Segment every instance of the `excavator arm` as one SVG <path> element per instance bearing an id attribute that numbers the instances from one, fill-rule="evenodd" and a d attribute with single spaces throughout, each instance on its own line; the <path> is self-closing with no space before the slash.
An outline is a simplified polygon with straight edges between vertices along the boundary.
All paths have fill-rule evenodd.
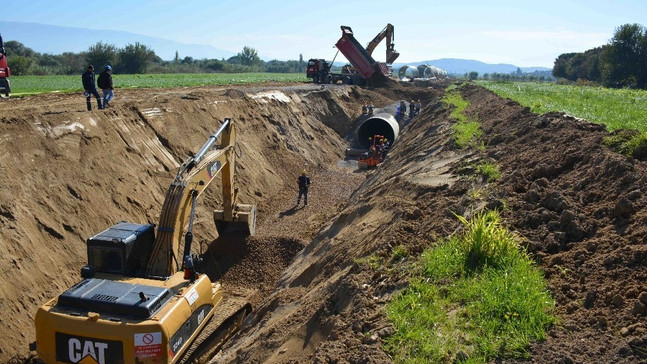
<path id="1" fill-rule="evenodd" d="M 182 268 L 190 251 L 195 204 L 197 199 L 219 173 L 222 175 L 223 209 L 220 213 L 222 223 L 238 223 L 245 226 L 250 234 L 254 234 L 255 207 L 250 205 L 236 205 L 237 190 L 234 186 L 234 175 L 236 159 L 234 148 L 236 137 L 235 125 L 229 119 L 225 119 L 223 124 L 216 133 L 210 136 L 199 152 L 185 161 L 180 167 L 178 173 L 167 192 L 161 213 L 156 236 L 147 268 L 147 277 L 169 277 Z M 218 149 L 211 149 L 213 145 L 220 135 L 221 143 Z M 181 243 L 187 224 L 188 228 L 184 238 L 184 251 L 180 251 Z"/>
<path id="2" fill-rule="evenodd" d="M 386 63 L 391 64 L 399 57 L 399 53 L 394 50 L 394 26 L 389 23 L 381 32 L 377 34 L 375 38 L 367 45 L 366 50 L 370 56 L 379 43 L 386 38 Z"/>

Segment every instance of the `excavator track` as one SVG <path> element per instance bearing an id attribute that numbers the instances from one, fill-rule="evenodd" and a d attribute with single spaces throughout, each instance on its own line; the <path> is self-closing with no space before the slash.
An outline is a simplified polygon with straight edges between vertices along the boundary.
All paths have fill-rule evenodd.
<path id="1" fill-rule="evenodd" d="M 252 290 L 238 288 L 236 289 L 227 288 L 224 293 L 222 302 L 215 309 L 214 314 L 201 332 L 177 363 L 182 364 L 207 363 L 221 348 L 241 327 L 246 317 L 253 311 L 248 299 L 257 292 Z"/>

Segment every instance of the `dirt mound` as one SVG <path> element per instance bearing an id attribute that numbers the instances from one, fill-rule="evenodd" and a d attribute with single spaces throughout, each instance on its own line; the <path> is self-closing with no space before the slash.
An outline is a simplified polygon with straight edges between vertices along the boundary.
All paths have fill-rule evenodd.
<path id="1" fill-rule="evenodd" d="M 547 340 L 532 346 L 533 362 L 544 363 L 567 362 L 606 362 L 627 363 L 646 358 L 647 328 L 645 324 L 647 293 L 647 196 L 647 164 L 615 153 L 602 145 L 602 138 L 608 135 L 602 126 L 559 113 L 552 113 L 538 116 L 509 101 L 503 108 L 501 99 L 492 93 L 473 86 L 463 93 L 471 103 L 471 111 L 478 115 L 486 132 L 487 155 L 502 167 L 503 177 L 496 187 L 496 197 L 505 201 L 507 221 L 526 238 L 528 247 L 546 272 L 562 322 L 552 329 Z"/>
<path id="2" fill-rule="evenodd" d="M 384 303 L 406 285 L 407 277 L 401 269 L 405 263 L 392 260 L 395 247 L 404 247 L 413 258 L 431 244 L 461 228 L 454 214 L 468 215 L 481 208 L 500 208 L 514 231 L 525 237 L 528 247 L 548 274 L 550 288 L 556 298 L 562 324 L 552 327 L 548 340 L 532 345 L 532 362 L 609 362 L 630 363 L 644 358 L 645 346 L 644 302 L 645 290 L 645 199 L 644 194 L 645 164 L 619 155 L 601 146 L 600 140 L 606 133 L 602 127 L 561 114 L 533 115 L 527 109 L 478 87 L 468 87 L 462 92 L 472 105 L 469 110 L 482 122 L 486 147 L 482 152 L 457 150 L 451 141 L 451 122 L 448 109 L 431 99 L 422 114 L 405 127 L 386 160 L 354 193 L 348 205 L 330 225 L 321 231 L 285 271 L 276 290 L 264 303 L 249 326 L 214 362 L 263 362 L 272 363 L 351 362 L 380 363 L 391 361 L 381 349 L 381 338 L 392 333 L 384 312 Z M 504 174 L 500 182 L 489 184 L 459 175 L 468 164 L 487 159 L 497 162 Z"/>

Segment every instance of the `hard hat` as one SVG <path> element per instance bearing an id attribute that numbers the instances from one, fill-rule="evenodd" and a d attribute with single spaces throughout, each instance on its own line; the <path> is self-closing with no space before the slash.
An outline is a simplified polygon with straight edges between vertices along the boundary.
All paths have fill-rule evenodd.
<path id="1" fill-rule="evenodd" d="M 414 100 L 411 100 L 411 103 L 414 103 Z"/>
<path id="2" fill-rule="evenodd" d="M 302 170 L 301 174 L 304 175 L 306 175 L 306 170 L 304 170 L 306 169 Z"/>
<path id="3" fill-rule="evenodd" d="M 372 140 L 372 137 L 370 136 L 369 135 L 368 140 Z"/>
<path id="4" fill-rule="evenodd" d="M 110 65 L 106 65 L 105 68 L 107 70 L 112 70 L 111 66 Z"/>

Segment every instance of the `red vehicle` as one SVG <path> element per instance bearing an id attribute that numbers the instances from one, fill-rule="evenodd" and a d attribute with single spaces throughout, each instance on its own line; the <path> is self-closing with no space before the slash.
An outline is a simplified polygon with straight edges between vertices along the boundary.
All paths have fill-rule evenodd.
<path id="1" fill-rule="evenodd" d="M 8 78 L 10 77 L 10 69 L 7 63 L 7 59 L 3 41 L 0 34 L 0 94 L 4 94 L 8 98 L 11 91 L 10 86 L 10 82 Z"/>
<path id="2" fill-rule="evenodd" d="M 336 44 L 337 49 L 347 58 L 351 65 L 342 67 L 342 73 L 331 73 L 330 69 L 334 61 L 329 63 L 322 59 L 310 59 L 308 63 L 307 72 L 307 77 L 312 78 L 314 83 L 336 83 L 340 81 L 345 84 L 354 84 L 361 85 L 365 84 L 367 80 L 371 78 L 376 71 L 386 76 L 392 75 L 392 69 L 385 63 L 375 61 L 370 54 L 354 37 L 352 29 L 347 26 L 341 26 L 342 35 Z M 369 43 L 372 50 L 382 38 L 388 36 L 392 41 L 392 26 L 380 33 L 373 41 L 375 44 Z M 395 59 L 400 54 L 393 50 L 391 45 L 391 59 Z"/>
<path id="3" fill-rule="evenodd" d="M 311 59 L 308 61 L 307 72 L 307 77 L 313 79 L 313 83 L 318 84 L 318 83 L 327 84 L 335 84 L 341 81 L 344 84 L 363 84 L 364 78 L 354 70 L 353 66 L 347 65 L 342 68 L 341 73 L 333 73 L 330 71 L 332 64 L 323 59 Z"/>
<path id="4" fill-rule="evenodd" d="M 372 167 L 375 167 L 384 160 L 384 155 L 386 151 L 385 146 L 382 141 L 384 140 L 384 136 L 376 134 L 371 138 L 371 145 L 369 146 L 368 151 L 358 158 L 358 167 L 361 169 L 368 169 Z"/>

